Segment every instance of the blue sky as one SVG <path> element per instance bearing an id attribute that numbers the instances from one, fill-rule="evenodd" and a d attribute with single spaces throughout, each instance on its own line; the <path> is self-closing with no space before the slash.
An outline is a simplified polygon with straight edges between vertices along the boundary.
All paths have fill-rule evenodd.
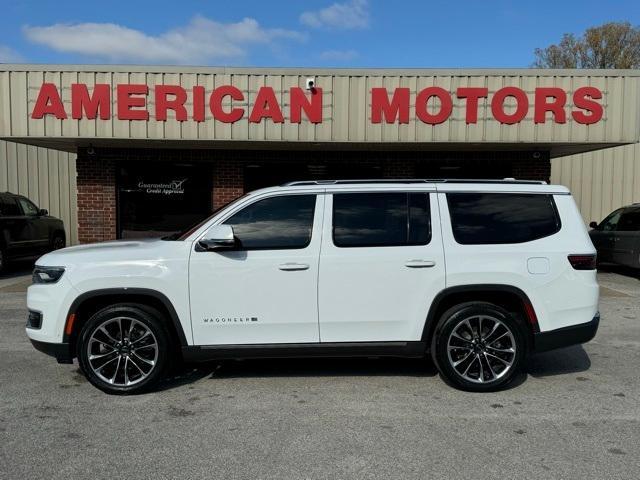
<path id="1" fill-rule="evenodd" d="M 634 25 L 640 25 L 640 5 L 637 0 L 527 1 L 450 1 L 318 0 L 310 2 L 244 0 L 240 1 L 197 0 L 165 1 L 111 0 L 105 2 L 73 1 L 20 0 L 10 3 L 3 4 L 0 22 L 0 62 L 57 63 L 113 63 L 263 66 L 406 67 L 529 67 L 533 60 L 533 50 L 558 41 L 565 32 L 581 33 L 588 27 L 610 21 L 629 21 Z"/>

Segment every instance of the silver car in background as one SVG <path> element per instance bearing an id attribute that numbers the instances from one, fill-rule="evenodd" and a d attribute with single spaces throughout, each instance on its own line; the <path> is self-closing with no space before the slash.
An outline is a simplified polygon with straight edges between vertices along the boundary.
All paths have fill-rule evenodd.
<path id="1" fill-rule="evenodd" d="M 600 223 L 592 221 L 589 226 L 593 229 L 589 232 L 592 241 L 597 250 L 599 263 L 612 263 L 640 270 L 640 203 L 636 203 L 629 206 L 623 207 L 612 212 Z"/>

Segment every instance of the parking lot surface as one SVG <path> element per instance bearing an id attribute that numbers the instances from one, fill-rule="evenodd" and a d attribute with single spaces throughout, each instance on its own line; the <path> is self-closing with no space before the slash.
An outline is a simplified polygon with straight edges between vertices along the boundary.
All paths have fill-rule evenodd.
<path id="1" fill-rule="evenodd" d="M 164 383 L 159 391 L 139 396 L 119 397 L 106 395 L 92 387 L 74 365 L 57 365 L 54 360 L 34 350 L 24 334 L 26 277 L 0 278 L 0 479 L 138 478 L 251 478 L 297 479 L 308 478 L 638 478 L 640 459 L 640 279 L 606 271 L 600 274 L 602 322 L 597 336 L 591 343 L 533 357 L 527 371 L 506 391 L 488 394 L 474 394 L 457 391 L 444 384 L 429 361 L 381 359 L 246 361 L 188 369 Z"/>

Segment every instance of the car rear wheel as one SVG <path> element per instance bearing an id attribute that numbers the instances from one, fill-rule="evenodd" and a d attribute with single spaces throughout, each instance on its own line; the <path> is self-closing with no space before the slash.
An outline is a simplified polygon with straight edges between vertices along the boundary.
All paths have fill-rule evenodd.
<path id="1" fill-rule="evenodd" d="M 77 353 L 81 369 L 92 384 L 107 393 L 118 394 L 137 393 L 151 389 L 162 377 L 169 357 L 169 338 L 160 313 L 144 306 L 129 304 L 122 304 L 106 308 L 93 315 L 83 327 L 78 340 Z"/>
<path id="2" fill-rule="evenodd" d="M 0 246 L 0 274 L 2 274 L 6 268 L 6 255 L 4 249 L 3 250 Z"/>
<path id="3" fill-rule="evenodd" d="M 442 376 L 457 388 L 469 391 L 495 391 L 511 382 L 520 369 L 525 358 L 526 342 L 522 327 L 515 315 L 493 304 L 481 302 L 470 302 L 453 307 L 443 314 L 437 327 L 433 342 L 432 354 Z"/>

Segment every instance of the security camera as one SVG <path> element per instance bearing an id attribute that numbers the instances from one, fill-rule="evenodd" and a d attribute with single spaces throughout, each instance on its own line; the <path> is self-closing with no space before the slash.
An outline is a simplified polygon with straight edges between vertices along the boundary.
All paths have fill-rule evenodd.
<path id="1" fill-rule="evenodd" d="M 89 145 L 89 146 L 86 150 L 87 155 L 90 156 L 95 156 L 96 153 L 95 150 L 92 145 Z"/>
<path id="2" fill-rule="evenodd" d="M 314 89 L 315 87 L 315 78 L 311 77 L 310 77 L 306 79 L 306 90 L 310 91 Z"/>
<path id="3" fill-rule="evenodd" d="M 540 159 L 541 157 L 541 153 L 538 151 L 534 151 L 532 157 L 535 159 Z"/>

